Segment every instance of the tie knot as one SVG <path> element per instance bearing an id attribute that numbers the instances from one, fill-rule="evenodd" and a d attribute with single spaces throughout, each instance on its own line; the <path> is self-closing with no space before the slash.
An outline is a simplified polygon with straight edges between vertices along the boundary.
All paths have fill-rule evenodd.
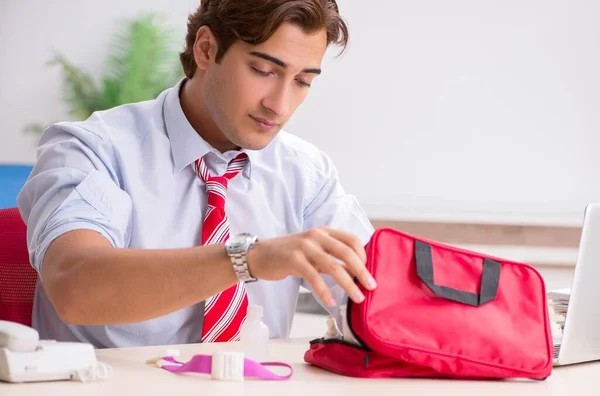
<path id="1" fill-rule="evenodd" d="M 230 180 L 239 174 L 246 164 L 248 157 L 246 153 L 240 153 L 238 156 L 229 162 L 226 172 L 221 176 L 211 176 L 203 157 L 201 157 L 196 161 L 195 168 L 196 172 L 201 179 L 207 184 L 210 179 L 225 179 L 224 183 L 225 189 L 227 186 L 227 181 Z"/>
<path id="2" fill-rule="evenodd" d="M 206 182 L 207 201 L 208 205 L 217 208 L 224 209 L 225 207 L 226 194 L 227 190 L 228 180 L 227 178 L 220 176 L 215 177 L 210 177 Z"/>
<path id="3" fill-rule="evenodd" d="M 207 193 L 217 192 L 224 197 L 228 186 L 228 179 L 224 177 L 220 176 L 212 177 L 205 181 Z"/>
<path id="4" fill-rule="evenodd" d="M 206 186 L 208 205 L 217 208 L 224 209 L 227 190 L 229 180 L 235 177 L 244 167 L 247 161 L 247 154 L 242 153 L 229 163 L 226 172 L 221 176 L 211 176 L 205 163 L 202 157 L 197 160 L 195 168 L 196 172 L 204 182 Z"/>

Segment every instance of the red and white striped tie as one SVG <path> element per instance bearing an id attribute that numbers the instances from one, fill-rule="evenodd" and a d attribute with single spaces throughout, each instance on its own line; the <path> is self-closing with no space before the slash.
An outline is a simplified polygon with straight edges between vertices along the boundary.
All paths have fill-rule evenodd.
<path id="1" fill-rule="evenodd" d="M 241 326 L 246 316 L 248 302 L 245 288 L 243 283 L 239 283 L 205 300 L 204 317 L 201 342 L 227 342 L 237 340 Z M 206 185 L 208 206 L 204 219 L 202 230 L 202 245 L 223 243 L 228 239 L 230 229 L 227 215 L 225 211 L 226 194 L 228 182 L 242 170 L 247 161 L 247 155 L 242 153 L 229 163 L 227 170 L 223 176 L 211 176 L 203 159 L 198 159 L 195 164 L 195 170 Z"/>

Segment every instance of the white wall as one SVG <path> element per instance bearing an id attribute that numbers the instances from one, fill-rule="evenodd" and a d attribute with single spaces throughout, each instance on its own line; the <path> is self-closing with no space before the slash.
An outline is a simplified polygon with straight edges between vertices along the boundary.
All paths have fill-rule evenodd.
<path id="1" fill-rule="evenodd" d="M 75 64 L 81 66 L 94 75 L 99 75 L 103 71 L 106 49 L 118 18 L 134 16 L 138 11 L 157 11 L 165 14 L 173 28 L 181 32 L 182 44 L 188 15 L 198 4 L 198 0 L 129 0 L 125 1 L 113 0 L 100 1 L 84 0 L 54 0 L 50 2 L 39 0 L 0 0 L 0 139 L 8 144 L 0 145 L 0 162 L 30 163 L 35 160 L 35 145 L 37 138 L 21 133 L 23 126 L 31 121 L 45 123 L 68 118 L 67 108 L 61 103 L 61 73 L 57 67 L 49 68 L 46 64 L 58 50 Z"/>
<path id="2" fill-rule="evenodd" d="M 351 50 L 341 59 L 325 61 L 325 71 L 287 129 L 319 145 L 335 159 L 347 189 L 356 194 L 370 215 L 400 218 L 565 224 L 580 224 L 585 203 L 600 200 L 599 159 L 600 95 L 600 3 L 594 0 L 418 0 L 341 0 L 341 8 L 350 24 L 352 37 Z M 0 161 L 33 161 L 35 152 L 31 140 L 19 134 L 20 126 L 31 120 L 52 120 L 66 115 L 59 99 L 58 72 L 43 67 L 53 46 L 92 71 L 99 72 L 113 17 L 131 14 L 139 8 L 169 11 L 172 22 L 183 29 L 187 12 L 198 3 L 193 0 L 178 1 L 140 0 L 93 2 L 89 0 L 68 0 L 48 2 L 29 0 L 4 0 L 0 14 L 0 133 L 5 145 L 0 146 Z"/>

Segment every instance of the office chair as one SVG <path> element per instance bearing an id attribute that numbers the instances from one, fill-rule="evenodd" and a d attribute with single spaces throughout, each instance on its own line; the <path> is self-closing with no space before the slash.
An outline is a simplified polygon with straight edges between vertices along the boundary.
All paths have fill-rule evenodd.
<path id="1" fill-rule="evenodd" d="M 34 294 L 37 278 L 37 273 L 30 264 L 26 239 L 26 227 L 17 208 L 0 209 L 0 320 L 7 320 L 31 326 L 31 322 Z"/>
<path id="2" fill-rule="evenodd" d="M 15 207 L 16 205 L 16 197 L 28 178 L 33 168 L 33 165 L 0 164 L 0 209 Z"/>

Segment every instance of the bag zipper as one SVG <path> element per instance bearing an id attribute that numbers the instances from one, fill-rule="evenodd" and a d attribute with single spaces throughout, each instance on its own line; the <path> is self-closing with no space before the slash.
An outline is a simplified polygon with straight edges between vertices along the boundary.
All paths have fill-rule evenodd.
<path id="1" fill-rule="evenodd" d="M 353 303 L 351 299 L 349 298 L 348 298 L 346 310 L 346 319 L 348 327 L 350 330 L 355 339 L 360 343 L 363 350 L 371 352 L 373 350 L 372 349 L 368 347 L 364 341 L 358 336 L 352 327 L 351 322 L 351 307 Z M 358 282 L 356 277 L 353 281 Z"/>
<path id="2" fill-rule="evenodd" d="M 369 348 L 336 338 L 329 338 L 327 339 L 322 337 L 309 341 L 309 345 L 318 344 L 326 345 L 329 344 L 336 344 L 343 345 L 347 347 L 352 348 L 356 350 L 364 353 L 363 360 L 363 369 L 367 369 L 370 362 L 370 353 L 372 352 Z"/>
<path id="3" fill-rule="evenodd" d="M 309 342 L 310 345 L 318 343 L 321 344 L 326 344 L 335 343 L 340 344 L 358 349 L 360 350 L 367 351 L 371 352 L 371 350 L 366 347 L 340 339 L 334 338 L 326 338 L 322 337 L 320 338 L 314 339 L 310 341 Z"/>

